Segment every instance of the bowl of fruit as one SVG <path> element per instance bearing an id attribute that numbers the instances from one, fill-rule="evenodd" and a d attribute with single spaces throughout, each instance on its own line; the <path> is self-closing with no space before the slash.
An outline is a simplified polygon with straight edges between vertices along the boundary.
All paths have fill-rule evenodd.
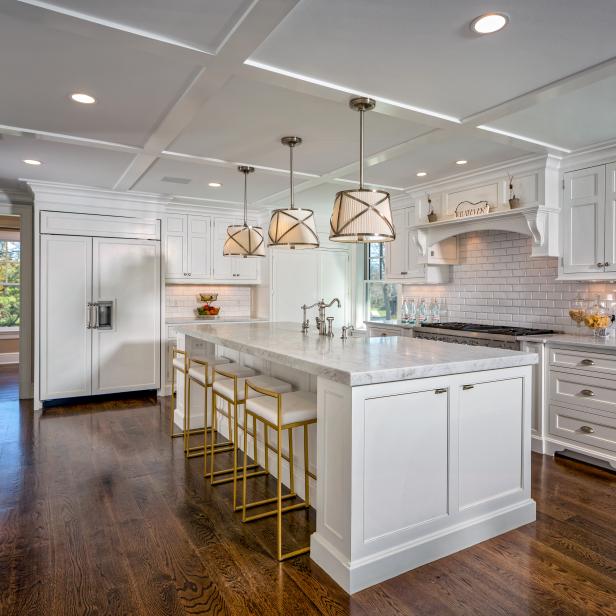
<path id="1" fill-rule="evenodd" d="M 220 307 L 217 307 L 205 302 L 203 305 L 197 307 L 197 314 L 199 318 L 209 319 L 213 319 L 218 317 L 220 311 Z"/>

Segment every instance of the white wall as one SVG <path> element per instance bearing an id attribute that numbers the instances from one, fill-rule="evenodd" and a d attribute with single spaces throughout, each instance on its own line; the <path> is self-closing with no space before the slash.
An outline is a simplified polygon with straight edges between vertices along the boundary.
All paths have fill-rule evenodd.
<path id="1" fill-rule="evenodd" d="M 604 296 L 609 293 L 616 295 L 616 283 L 560 282 L 556 280 L 558 270 L 556 258 L 530 258 L 532 238 L 513 233 L 494 231 L 484 231 L 459 236 L 459 265 L 452 266 L 452 280 L 449 284 L 438 286 L 422 286 L 404 285 L 403 292 L 404 297 L 439 297 L 444 299 L 446 309 L 441 320 L 513 325 L 540 328 L 550 328 L 574 333 L 577 329 L 568 316 L 568 310 L 572 300 L 579 294 L 588 299 L 593 299 L 598 293 Z M 591 333 L 586 327 L 584 333 Z"/>

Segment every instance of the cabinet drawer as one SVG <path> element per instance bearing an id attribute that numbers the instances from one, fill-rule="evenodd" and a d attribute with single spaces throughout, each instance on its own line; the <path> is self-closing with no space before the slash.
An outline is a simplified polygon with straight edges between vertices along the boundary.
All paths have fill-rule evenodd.
<path id="1" fill-rule="evenodd" d="M 390 329 L 389 327 L 385 328 L 371 327 L 369 331 L 371 337 L 378 337 L 397 336 L 401 336 L 403 332 L 401 328 L 391 327 Z"/>
<path id="2" fill-rule="evenodd" d="M 581 409 L 571 409 L 555 405 L 550 405 L 549 412 L 549 431 L 552 435 L 569 440 L 616 452 L 616 417 L 607 417 L 596 415 Z"/>
<path id="3" fill-rule="evenodd" d="M 563 402 L 567 404 L 608 411 L 616 413 L 616 381 L 608 379 L 599 378 L 585 374 L 565 372 L 550 369 L 550 399 L 555 402 Z"/>
<path id="4" fill-rule="evenodd" d="M 579 370 L 605 378 L 612 376 L 616 378 L 616 355 L 612 355 L 556 348 L 550 348 L 550 365 L 558 368 L 562 368 Z"/>

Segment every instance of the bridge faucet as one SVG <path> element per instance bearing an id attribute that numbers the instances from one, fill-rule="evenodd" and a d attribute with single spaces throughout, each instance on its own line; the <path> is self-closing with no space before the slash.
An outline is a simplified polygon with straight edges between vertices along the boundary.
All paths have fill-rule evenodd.
<path id="1" fill-rule="evenodd" d="M 307 310 L 319 305 L 319 302 L 318 302 L 308 306 L 305 304 L 300 307 L 302 309 L 303 313 L 302 325 L 301 330 L 304 334 L 308 332 L 309 328 L 309 321 L 307 317 Z"/>
<path id="2" fill-rule="evenodd" d="M 303 333 L 307 333 L 309 328 L 309 321 L 307 317 L 307 310 L 316 307 L 318 308 L 318 315 L 315 319 L 317 329 L 320 335 L 327 336 L 328 332 L 326 312 L 326 308 L 331 307 L 335 302 L 338 308 L 342 307 L 339 298 L 334 298 L 329 303 L 325 303 L 324 299 L 309 306 L 305 304 L 300 307 L 303 311 L 302 330 Z M 333 333 L 332 326 L 330 321 L 330 337 Z"/>

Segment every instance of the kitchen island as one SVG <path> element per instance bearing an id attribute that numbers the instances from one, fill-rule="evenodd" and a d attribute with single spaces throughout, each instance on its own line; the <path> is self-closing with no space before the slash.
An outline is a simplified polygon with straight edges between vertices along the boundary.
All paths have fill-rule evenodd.
<path id="1" fill-rule="evenodd" d="M 317 528 L 311 539 L 311 556 L 342 588 L 351 593 L 535 520 L 535 505 L 530 496 L 530 422 L 532 365 L 537 362 L 536 354 L 397 337 L 340 339 L 339 332 L 332 339 L 315 333 L 302 334 L 295 323 L 266 323 L 179 326 L 178 346 L 193 354 L 218 353 L 289 382 L 298 388 L 316 390 L 318 402 L 316 435 L 311 435 L 316 461 L 316 494 Z M 297 442 L 293 462 L 298 473 L 303 472 L 301 442 Z"/>

